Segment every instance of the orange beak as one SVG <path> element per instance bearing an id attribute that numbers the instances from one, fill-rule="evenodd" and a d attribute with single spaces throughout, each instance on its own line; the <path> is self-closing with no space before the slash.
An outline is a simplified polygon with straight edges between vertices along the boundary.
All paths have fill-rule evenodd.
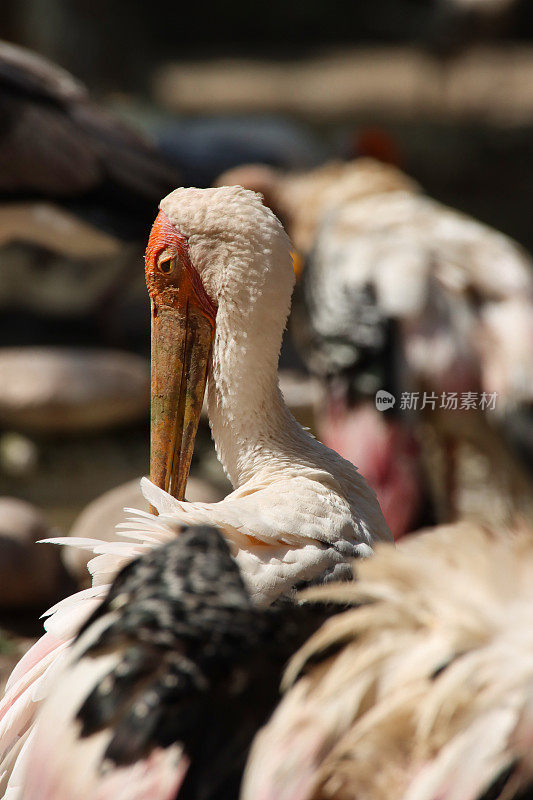
<path id="1" fill-rule="evenodd" d="M 150 476 L 152 482 L 178 499 L 184 499 L 206 384 L 217 309 L 207 294 L 199 277 L 190 260 L 187 239 L 179 234 L 161 210 L 152 228 L 146 254 L 146 279 L 151 301 L 151 431 Z"/>

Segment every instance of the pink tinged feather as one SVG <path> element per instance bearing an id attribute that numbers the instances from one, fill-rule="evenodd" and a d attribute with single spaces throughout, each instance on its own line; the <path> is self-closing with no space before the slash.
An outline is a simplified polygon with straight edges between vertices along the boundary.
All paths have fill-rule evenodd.
<path id="1" fill-rule="evenodd" d="M 116 769 L 104 777 L 95 795 L 94 800 L 175 800 L 186 774 L 189 764 L 188 759 L 179 753 L 178 748 L 171 748 L 167 751 L 159 749 L 152 752 L 148 758 L 129 767 Z M 91 796 L 85 795 L 84 800 L 92 800 Z"/>
<path id="2" fill-rule="evenodd" d="M 26 766 L 28 754 L 35 731 L 32 726 L 21 738 L 10 754 L 10 758 L 12 758 L 12 765 L 9 771 L 9 782 L 3 800 L 20 800 L 21 794 L 26 772 Z M 0 791 L 2 788 L 0 781 Z"/>
<path id="3" fill-rule="evenodd" d="M 75 719 L 76 712 L 83 700 L 96 684 L 117 662 L 117 654 L 109 654 L 96 658 L 87 658 L 71 663 L 50 692 L 39 716 L 25 766 L 21 800 L 117 800 L 174 800 L 183 780 L 189 764 L 178 744 L 165 749 L 155 749 L 150 755 L 130 766 L 118 767 L 104 760 L 104 754 L 112 733 L 107 729 L 87 737 L 80 737 L 80 725 Z M 109 620 L 102 620 L 102 625 L 107 625 Z"/>
<path id="4" fill-rule="evenodd" d="M 7 773 L 0 781 L 1 792 L 7 783 L 10 794 L 17 791 L 12 782 L 14 776 L 19 770 L 20 746 L 21 736 L 25 736 L 32 725 L 38 707 L 48 691 L 49 682 L 61 665 L 60 655 L 68 646 L 79 629 L 100 602 L 117 572 L 131 560 L 148 549 L 172 538 L 176 534 L 158 522 L 156 517 L 149 518 L 142 512 L 134 512 L 139 514 L 140 531 L 134 532 L 135 542 L 119 542 L 107 543 L 97 539 L 68 537 L 56 537 L 45 542 L 76 547 L 95 553 L 95 557 L 89 563 L 89 570 L 93 576 L 93 586 L 64 599 L 44 613 L 46 634 L 32 647 L 15 668 L 8 682 L 5 694 L 0 704 L 0 760 L 0 774 Z M 162 492 L 158 502 L 166 511 L 175 506 Z M 146 525 L 146 535 L 143 529 Z"/>
<path id="5" fill-rule="evenodd" d="M 49 651 L 38 661 L 31 666 L 28 671 L 19 677 L 16 681 L 12 681 L 10 688 L 5 694 L 0 707 L 0 756 L 4 752 L 11 735 L 16 734 L 11 728 L 17 715 L 21 713 L 26 705 L 33 703 L 33 692 L 37 683 L 45 673 L 54 660 L 65 647 L 67 643 L 61 643 L 56 647 Z"/>
<path id="6" fill-rule="evenodd" d="M 36 664 L 12 686 L 10 690 L 5 696 L 2 703 L 0 727 L 0 775 L 4 774 L 0 781 L 0 791 L 12 789 L 20 764 L 19 760 L 22 756 L 21 747 L 21 739 L 27 736 L 32 726 L 33 720 L 42 698 L 41 691 L 42 685 L 47 681 L 48 671 L 54 668 L 61 660 L 67 646 L 66 642 L 53 650 Z M 5 794 L 6 800 L 9 795 Z"/>
<path id="7" fill-rule="evenodd" d="M 64 655 L 73 637 L 81 625 L 98 604 L 107 587 L 104 586 L 81 591 L 61 601 L 42 615 L 48 618 L 45 623 L 47 631 L 19 662 L 9 679 L 0 706 L 0 774 L 7 773 L 0 780 L 0 792 L 8 787 L 4 800 L 11 795 L 15 798 L 15 787 L 13 782 L 21 768 L 20 761 L 22 754 L 20 750 L 21 737 L 25 737 L 32 726 L 39 705 L 48 692 L 49 683 L 61 667 Z"/>
<path id="8" fill-rule="evenodd" d="M 292 728 L 290 740 L 281 737 L 278 741 L 265 741 L 265 734 L 261 731 L 256 739 L 257 747 L 253 747 L 249 764 L 251 768 L 246 768 L 243 789 L 241 796 L 242 800 L 312 800 L 316 787 L 318 774 L 325 747 L 325 733 L 307 725 L 297 732 Z M 261 752 L 261 748 L 266 742 L 265 752 Z"/>
<path id="9" fill-rule="evenodd" d="M 24 655 L 19 661 L 13 670 L 5 686 L 5 692 L 9 692 L 13 685 L 16 683 L 42 659 L 62 644 L 62 641 L 50 633 L 45 633 Z"/>
<path id="10" fill-rule="evenodd" d="M 54 605 L 41 615 L 44 617 L 49 617 L 57 612 L 68 608 L 75 604 L 81 604 L 87 599 L 101 596 L 101 588 L 95 589 L 93 586 L 75 593 L 63 599 Z"/>
<path id="11" fill-rule="evenodd" d="M 167 750 L 156 750 L 146 759 L 131 766 L 113 769 L 102 775 L 93 774 L 93 779 L 89 785 L 75 786 L 64 781 L 60 775 L 54 777 L 49 774 L 49 761 L 36 759 L 29 770 L 21 800 L 175 800 L 190 763 L 175 747 Z"/>
<path id="12" fill-rule="evenodd" d="M 405 794 L 405 800 L 475 800 L 482 795 L 513 760 L 513 755 L 507 746 L 517 721 L 518 711 L 511 702 L 506 707 L 496 708 L 478 718 L 465 730 L 451 740 L 426 766 L 411 784 Z"/>

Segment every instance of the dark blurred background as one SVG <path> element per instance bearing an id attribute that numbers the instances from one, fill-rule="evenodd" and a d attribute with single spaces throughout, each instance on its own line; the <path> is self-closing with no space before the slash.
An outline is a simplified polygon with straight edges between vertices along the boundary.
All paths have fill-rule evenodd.
<path id="1" fill-rule="evenodd" d="M 308 153 L 295 166 L 333 154 L 351 154 L 359 127 L 380 124 L 395 136 L 404 169 L 422 182 L 428 193 L 472 213 L 511 234 L 530 248 L 533 243 L 528 219 L 532 198 L 533 53 L 528 49 L 533 35 L 533 8 L 529 0 L 364 0 L 356 2 L 269 2 L 258 12 L 242 2 L 182 4 L 160 0 L 156 5 L 136 0 L 116 0 L 106 3 L 83 0 L 4 0 L 0 9 L 1 37 L 35 50 L 66 68 L 87 85 L 93 95 L 158 135 L 183 168 L 183 182 L 209 183 L 218 167 L 230 166 L 235 159 L 211 155 L 208 165 L 202 159 L 201 145 L 192 143 L 204 118 L 215 114 L 256 116 L 253 138 L 279 114 L 309 129 Z M 251 143 L 245 156 L 262 156 L 261 148 Z M 183 141 L 176 145 L 175 128 L 181 122 Z"/>

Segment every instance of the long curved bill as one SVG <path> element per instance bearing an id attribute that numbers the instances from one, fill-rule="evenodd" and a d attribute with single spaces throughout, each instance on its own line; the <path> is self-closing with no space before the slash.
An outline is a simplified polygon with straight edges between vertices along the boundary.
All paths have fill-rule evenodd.
<path id="1" fill-rule="evenodd" d="M 206 384 L 210 354 L 214 334 L 216 309 L 210 303 L 198 275 L 190 263 L 185 244 L 174 258 L 172 273 L 167 276 L 155 274 L 150 284 L 148 254 L 147 250 L 147 280 L 151 297 L 151 434 L 150 477 L 152 482 L 178 499 L 184 499 Z M 158 262 L 155 256 L 153 270 L 158 271 Z M 170 258 L 163 263 L 168 265 Z"/>
<path id="2" fill-rule="evenodd" d="M 151 433 L 150 477 L 153 482 L 180 500 L 184 497 L 205 390 L 213 330 L 191 299 L 180 308 L 152 308 Z"/>

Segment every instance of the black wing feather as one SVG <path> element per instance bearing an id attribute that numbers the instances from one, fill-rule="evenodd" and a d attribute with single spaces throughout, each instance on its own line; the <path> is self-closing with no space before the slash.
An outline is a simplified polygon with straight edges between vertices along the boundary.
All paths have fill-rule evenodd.
<path id="1" fill-rule="evenodd" d="M 282 670 L 289 657 L 326 617 L 322 610 L 288 604 L 270 611 L 254 608 L 224 538 L 216 528 L 200 527 L 186 529 L 172 542 L 129 564 L 117 577 L 107 597 L 86 624 L 80 636 L 105 614 L 110 615 L 110 624 L 81 656 L 90 658 L 112 650 L 120 652 L 120 662 L 93 690 L 78 712 L 83 737 L 107 727 L 113 730 L 104 758 L 118 765 L 128 765 L 148 755 L 153 748 L 181 743 L 191 763 L 179 798 L 236 797 L 250 742 L 277 703 Z"/>

